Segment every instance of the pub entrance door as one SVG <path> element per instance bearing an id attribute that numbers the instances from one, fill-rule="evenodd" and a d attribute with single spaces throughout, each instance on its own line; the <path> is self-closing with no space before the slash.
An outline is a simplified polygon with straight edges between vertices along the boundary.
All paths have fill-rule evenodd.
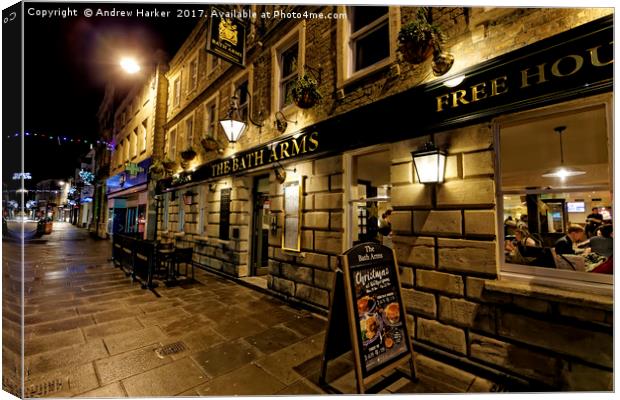
<path id="1" fill-rule="evenodd" d="M 256 177 L 254 180 L 253 194 L 252 228 L 251 245 L 250 275 L 255 276 L 266 275 L 268 271 L 268 254 L 270 205 L 269 200 L 269 175 Z"/>

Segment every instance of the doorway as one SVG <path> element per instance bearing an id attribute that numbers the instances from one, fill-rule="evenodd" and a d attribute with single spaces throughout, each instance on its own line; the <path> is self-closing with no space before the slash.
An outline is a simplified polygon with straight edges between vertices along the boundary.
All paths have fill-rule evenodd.
<path id="1" fill-rule="evenodd" d="M 268 271 L 268 254 L 270 215 L 269 184 L 269 175 L 254 177 L 253 192 L 252 224 L 251 245 L 250 275 L 255 276 L 260 276 L 267 275 Z"/>

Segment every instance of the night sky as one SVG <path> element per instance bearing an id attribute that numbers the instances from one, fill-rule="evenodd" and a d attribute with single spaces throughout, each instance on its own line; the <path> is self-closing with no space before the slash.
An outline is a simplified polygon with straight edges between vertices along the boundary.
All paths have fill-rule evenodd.
<path id="1" fill-rule="evenodd" d="M 33 179 L 25 185 L 31 188 L 36 182 L 50 178 L 62 179 L 71 176 L 79 165 L 78 159 L 90 149 L 83 141 L 97 140 L 97 124 L 96 113 L 103 97 L 103 92 L 106 82 L 111 81 L 120 88 L 128 87 L 132 78 L 121 72 L 118 62 L 121 55 L 133 55 L 145 60 L 158 49 L 164 49 L 171 59 L 197 23 L 199 18 L 176 18 L 176 8 L 205 9 L 201 4 L 188 5 L 153 3 L 66 3 L 25 3 L 24 48 L 25 56 L 24 77 L 24 105 L 25 117 L 24 132 L 29 132 L 30 136 L 25 137 L 25 171 L 31 173 Z M 5 155 L 19 153 L 19 139 L 11 137 L 18 131 L 8 132 L 4 125 L 3 137 L 4 155 L 3 182 L 11 184 L 10 176 L 20 168 L 17 158 Z M 98 10 L 134 11 L 133 17 L 113 17 L 93 16 L 87 19 L 83 12 L 88 8 Z M 27 15 L 35 10 L 68 10 L 77 10 L 77 16 L 57 16 L 47 17 Z M 136 9 L 171 10 L 169 18 L 135 17 Z M 57 136 L 78 139 L 82 143 L 58 141 Z"/>

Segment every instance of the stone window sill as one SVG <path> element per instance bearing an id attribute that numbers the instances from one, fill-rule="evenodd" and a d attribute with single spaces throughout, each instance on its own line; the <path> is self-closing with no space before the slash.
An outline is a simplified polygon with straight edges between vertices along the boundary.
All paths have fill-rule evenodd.
<path id="1" fill-rule="evenodd" d="M 609 311 L 613 311 L 613 296 L 588 293 L 584 293 L 522 282 L 517 282 L 509 280 L 487 280 L 484 284 L 485 291 L 529 297 L 544 300 L 570 304 Z"/>

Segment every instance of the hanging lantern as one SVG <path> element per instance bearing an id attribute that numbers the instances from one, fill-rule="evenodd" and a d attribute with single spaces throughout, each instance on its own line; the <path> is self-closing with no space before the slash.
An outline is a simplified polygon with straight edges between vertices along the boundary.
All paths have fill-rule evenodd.
<path id="1" fill-rule="evenodd" d="M 446 157 L 446 153 L 436 148 L 436 146 L 431 142 L 425 144 L 422 150 L 411 152 L 413 161 L 419 183 L 442 183 L 444 179 L 445 171 Z"/>

